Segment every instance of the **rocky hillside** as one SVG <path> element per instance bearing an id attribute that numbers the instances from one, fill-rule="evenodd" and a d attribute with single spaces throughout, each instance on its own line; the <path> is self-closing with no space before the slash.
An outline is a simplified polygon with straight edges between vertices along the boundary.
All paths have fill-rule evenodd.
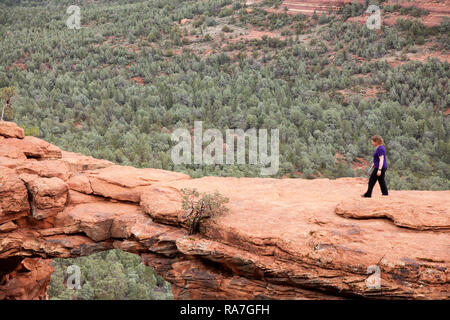
<path id="1" fill-rule="evenodd" d="M 52 268 L 49 264 L 51 258 L 84 256 L 99 251 L 117 248 L 140 255 L 145 264 L 151 266 L 171 284 L 176 299 L 314 299 L 369 298 L 450 299 L 449 271 L 450 263 L 450 191 L 391 191 L 389 198 L 380 198 L 378 186 L 372 199 L 360 198 L 368 182 L 363 178 L 318 179 L 314 180 L 288 179 L 207 177 L 193 180 L 185 174 L 154 169 L 140 169 L 115 165 L 111 162 L 64 151 L 38 138 L 28 136 L 13 122 L 0 123 L 0 299 L 45 299 Z M 181 188 L 196 188 L 204 193 L 218 191 L 230 199 L 228 213 L 207 222 L 202 234 L 188 235 L 181 207 Z M 380 269 L 381 287 L 373 289 L 367 283 L 367 269 L 376 266 Z"/>
<path id="2" fill-rule="evenodd" d="M 450 16 L 450 0 L 390 0 L 382 2 L 384 6 L 393 5 L 398 5 L 402 7 L 414 7 L 427 10 L 429 14 L 420 18 L 425 25 L 430 26 L 434 26 L 439 25 L 443 18 Z M 282 12 L 286 10 L 288 14 L 296 14 L 301 13 L 307 15 L 312 15 L 315 11 L 317 14 L 326 13 L 330 11 L 336 11 L 347 3 L 352 3 L 356 1 L 352 0 L 283 0 L 277 11 Z M 390 24 L 395 23 L 396 18 L 409 18 L 398 14 L 388 14 L 384 11 L 381 18 L 385 19 L 385 23 Z M 254 0 L 248 0 L 247 4 L 259 3 L 262 1 Z M 362 0 L 358 0 L 357 3 L 366 3 Z"/>

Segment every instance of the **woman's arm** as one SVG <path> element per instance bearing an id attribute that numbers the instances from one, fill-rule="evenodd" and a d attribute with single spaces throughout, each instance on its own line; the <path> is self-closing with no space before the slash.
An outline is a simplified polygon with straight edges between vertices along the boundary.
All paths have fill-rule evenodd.
<path id="1" fill-rule="evenodd" d="M 380 155 L 382 156 L 379 156 L 380 162 L 379 160 L 379 165 L 378 169 L 377 176 L 380 176 L 381 174 L 381 168 L 383 167 L 384 159 L 384 155 Z"/>

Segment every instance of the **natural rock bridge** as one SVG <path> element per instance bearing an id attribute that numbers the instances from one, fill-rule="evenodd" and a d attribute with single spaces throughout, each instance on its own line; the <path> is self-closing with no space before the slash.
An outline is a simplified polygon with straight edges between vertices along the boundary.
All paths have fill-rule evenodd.
<path id="1" fill-rule="evenodd" d="M 185 174 L 154 169 L 140 169 L 115 165 L 111 162 L 64 151 L 38 138 L 27 136 L 14 123 L 2 122 L 0 126 L 0 299 L 45 299 L 51 273 L 50 258 L 76 257 L 114 248 L 139 254 L 145 264 L 151 266 L 171 284 L 176 299 L 313 299 L 370 298 L 449 299 L 450 227 L 450 191 L 391 191 L 389 198 L 380 198 L 378 188 L 373 199 L 364 199 L 359 197 L 366 187 L 366 178 L 319 179 L 313 180 L 293 179 L 206 177 L 194 180 Z M 180 188 L 195 188 L 202 192 L 218 191 L 230 199 L 228 214 L 206 222 L 206 233 L 190 236 L 183 224 Z M 381 289 L 372 289 L 366 285 L 368 266 L 380 267 Z"/>

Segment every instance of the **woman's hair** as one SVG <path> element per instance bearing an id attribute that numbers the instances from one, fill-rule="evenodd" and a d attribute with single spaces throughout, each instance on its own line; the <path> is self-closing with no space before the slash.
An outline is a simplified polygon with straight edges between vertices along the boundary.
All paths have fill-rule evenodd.
<path id="1" fill-rule="evenodd" d="M 379 145 L 382 145 L 383 144 L 383 140 L 381 136 L 377 135 L 374 136 L 373 137 L 372 135 L 371 140 L 375 142 Z"/>

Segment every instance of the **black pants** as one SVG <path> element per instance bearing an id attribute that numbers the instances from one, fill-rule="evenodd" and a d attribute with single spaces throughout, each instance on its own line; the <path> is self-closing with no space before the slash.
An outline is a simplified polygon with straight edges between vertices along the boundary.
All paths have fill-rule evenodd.
<path id="1" fill-rule="evenodd" d="M 388 191 L 387 186 L 385 180 L 385 173 L 387 169 L 382 167 L 380 176 L 377 176 L 377 174 L 378 168 L 374 168 L 374 169 L 369 179 L 368 188 L 367 192 L 363 195 L 366 197 L 371 197 L 372 192 L 373 188 L 377 181 L 379 182 L 382 193 L 382 195 L 388 195 Z"/>

